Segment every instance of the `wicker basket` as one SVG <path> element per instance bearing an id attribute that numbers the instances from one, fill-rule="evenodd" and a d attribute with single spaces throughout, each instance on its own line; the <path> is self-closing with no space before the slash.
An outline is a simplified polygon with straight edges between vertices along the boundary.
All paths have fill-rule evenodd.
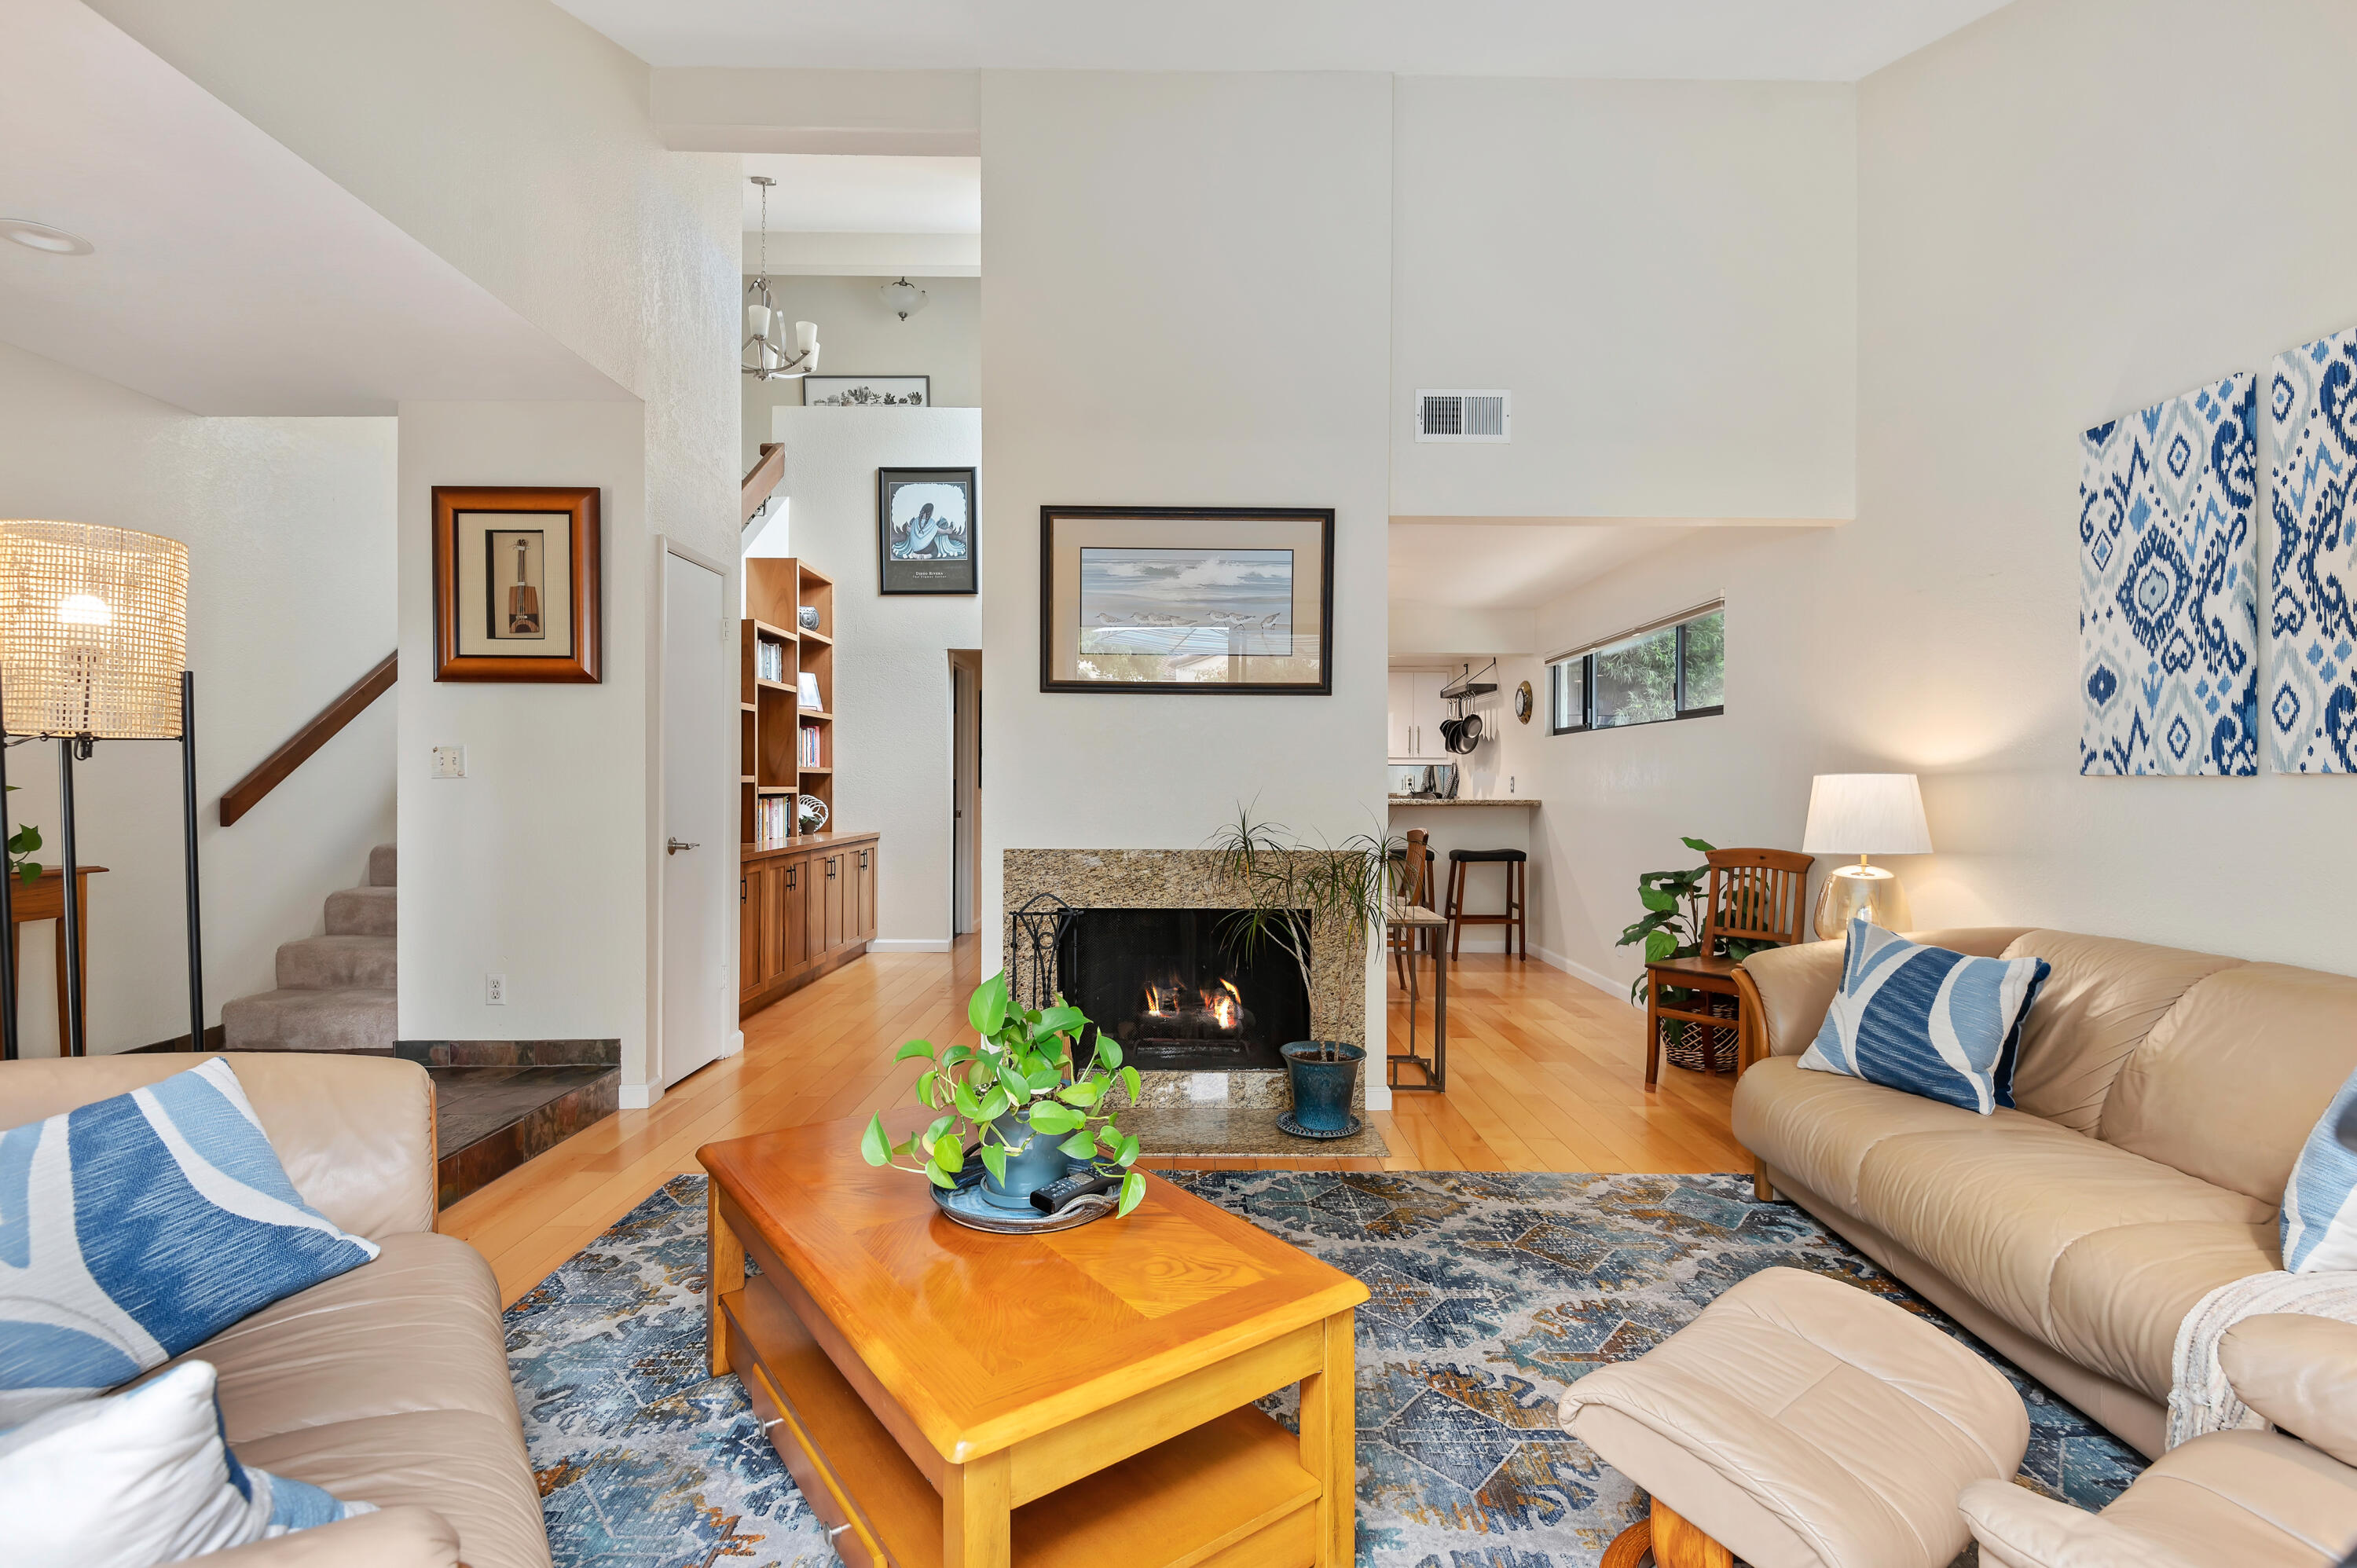
<path id="1" fill-rule="evenodd" d="M 1692 1071 L 1731 1072 L 1738 1067 L 1738 1036 L 1737 998 L 1730 996 L 1688 991 L 1682 1007 L 1690 1011 L 1706 1011 L 1727 1019 L 1725 1024 L 1706 1024 L 1666 1017 L 1660 1019 L 1662 1057 L 1671 1066 Z"/>

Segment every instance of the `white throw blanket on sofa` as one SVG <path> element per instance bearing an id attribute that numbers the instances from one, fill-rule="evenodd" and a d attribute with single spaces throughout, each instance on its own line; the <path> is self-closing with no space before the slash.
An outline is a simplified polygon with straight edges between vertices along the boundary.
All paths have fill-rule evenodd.
<path id="1" fill-rule="evenodd" d="M 2357 1324 L 2357 1271 L 2322 1271 L 2297 1273 L 2277 1271 L 2249 1276 L 2211 1291 L 2183 1319 L 2176 1337 L 2167 1444 L 2170 1449 L 2207 1433 L 2240 1428 L 2266 1429 L 2270 1424 L 2241 1402 L 2226 1380 L 2219 1361 L 2219 1347 L 2225 1332 L 2244 1317 L 2271 1314 L 2316 1316 Z"/>

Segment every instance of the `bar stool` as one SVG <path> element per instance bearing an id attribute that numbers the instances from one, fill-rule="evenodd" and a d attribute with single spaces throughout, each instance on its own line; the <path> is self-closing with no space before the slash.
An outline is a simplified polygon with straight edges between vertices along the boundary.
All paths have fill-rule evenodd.
<path id="1" fill-rule="evenodd" d="M 1521 957 L 1527 959 L 1527 939 L 1525 911 L 1527 883 L 1527 852 L 1518 849 L 1450 850 L 1450 875 L 1446 913 L 1452 926 L 1449 956 L 1452 962 L 1458 960 L 1464 925 L 1501 925 L 1509 928 L 1506 936 L 1506 951 L 1512 953 L 1519 937 Z M 1506 907 L 1504 912 L 1494 914 L 1468 914 L 1462 908 L 1469 864 L 1503 864 L 1506 868 Z"/>

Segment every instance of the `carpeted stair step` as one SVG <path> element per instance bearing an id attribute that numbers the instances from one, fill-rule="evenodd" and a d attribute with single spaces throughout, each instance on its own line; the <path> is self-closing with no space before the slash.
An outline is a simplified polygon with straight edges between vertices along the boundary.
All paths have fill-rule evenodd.
<path id="1" fill-rule="evenodd" d="M 328 895 L 325 906 L 327 935 L 394 937 L 397 928 L 397 888 L 390 886 L 371 886 L 339 890 Z"/>
<path id="2" fill-rule="evenodd" d="M 396 984 L 396 941 L 394 937 L 345 934 L 309 938 L 281 944 L 276 952 L 275 981 L 281 990 L 363 987 L 389 990 Z"/>
<path id="3" fill-rule="evenodd" d="M 376 845 L 371 850 L 369 870 L 369 886 L 391 887 L 397 885 L 397 845 L 391 843 Z"/>
<path id="4" fill-rule="evenodd" d="M 284 989 L 235 999 L 223 1004 L 221 1018 L 225 1047 L 231 1050 L 392 1051 L 396 1040 L 396 993 L 393 988 L 351 986 L 322 989 Z"/>

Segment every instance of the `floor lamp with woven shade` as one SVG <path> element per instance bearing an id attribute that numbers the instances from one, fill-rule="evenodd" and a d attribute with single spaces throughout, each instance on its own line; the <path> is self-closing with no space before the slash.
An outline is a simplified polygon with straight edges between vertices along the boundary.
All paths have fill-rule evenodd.
<path id="1" fill-rule="evenodd" d="M 59 742 L 64 901 L 59 937 L 66 962 L 65 1008 L 69 1053 L 85 1054 L 74 804 L 74 767 L 102 739 L 170 739 L 181 743 L 191 1049 L 201 1047 L 204 1036 L 193 736 L 193 678 L 185 666 L 188 554 L 181 542 L 111 526 L 49 521 L 0 521 L 0 785 L 5 785 L 5 746 L 43 738 Z M 16 980 L 12 942 L 0 939 L 0 1056 L 17 1058 Z M 13 928 L 13 877 L 0 873 L 0 937 Z M 0 798 L 0 838 L 5 838 L 5 800 Z"/>

